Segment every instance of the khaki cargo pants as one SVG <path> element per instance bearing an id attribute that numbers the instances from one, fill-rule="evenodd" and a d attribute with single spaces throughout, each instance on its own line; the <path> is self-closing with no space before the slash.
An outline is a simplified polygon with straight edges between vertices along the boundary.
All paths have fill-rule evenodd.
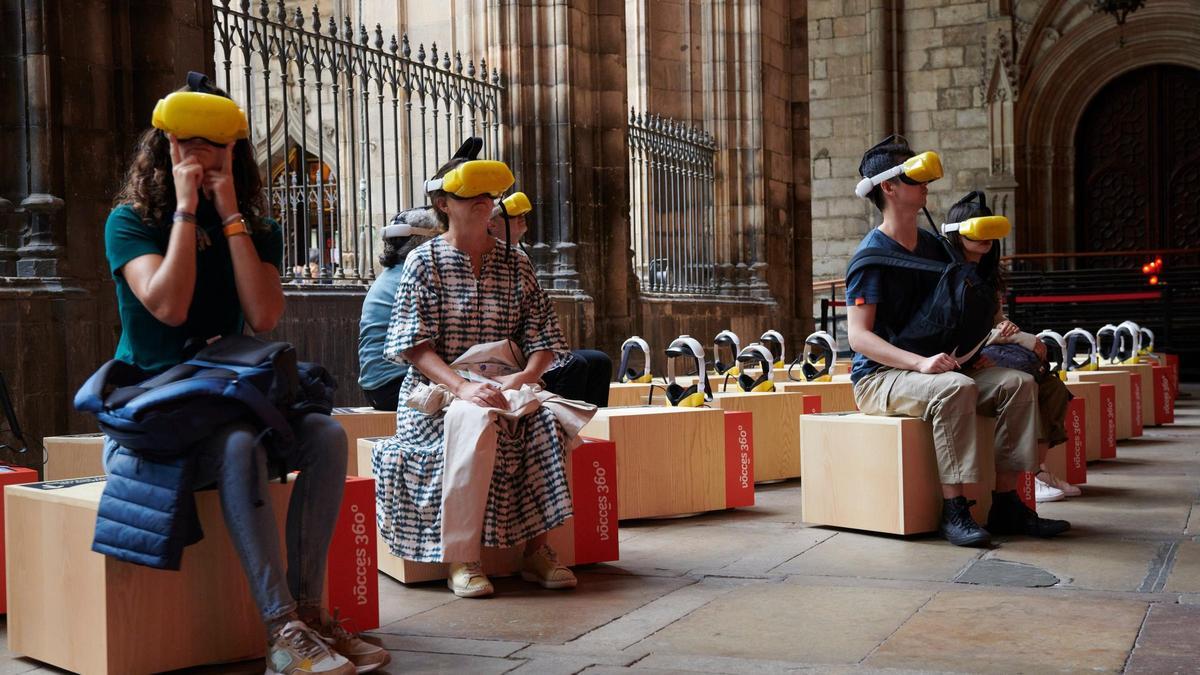
<path id="1" fill-rule="evenodd" d="M 928 374 L 885 367 L 861 379 L 854 387 L 856 403 L 863 414 L 918 417 L 932 423 L 934 444 L 940 479 L 943 484 L 978 483 L 981 479 L 976 442 L 976 415 L 985 415 L 996 419 L 994 458 L 996 471 L 1036 471 L 1038 464 L 1037 442 L 1041 425 L 1038 408 L 1038 386 L 1032 375 L 1016 370 L 993 367 L 964 373 L 956 372 Z"/>

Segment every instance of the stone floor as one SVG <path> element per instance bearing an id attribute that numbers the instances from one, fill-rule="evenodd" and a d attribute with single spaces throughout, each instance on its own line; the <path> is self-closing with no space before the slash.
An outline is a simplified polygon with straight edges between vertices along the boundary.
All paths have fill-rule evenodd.
<path id="1" fill-rule="evenodd" d="M 544 592 L 512 578 L 497 580 L 497 596 L 487 600 L 459 600 L 439 584 L 406 587 L 381 577 L 382 628 L 373 634 L 394 654 L 390 672 L 607 673 L 620 671 L 734 673 L 806 670 L 823 672 L 930 671 L 990 672 L 1119 671 L 1134 673 L 1200 672 L 1200 387 L 1179 403 L 1176 423 L 1119 446 L 1119 459 L 1090 465 L 1083 498 L 1041 506 L 1045 515 L 1071 520 L 1074 530 L 1055 541 L 1007 538 L 989 550 L 959 549 L 933 537 L 897 538 L 806 526 L 801 519 L 799 482 L 762 487 L 754 508 L 684 519 L 621 524 L 621 563 L 580 568 L 580 588 L 567 592 Z M 40 670 L 37 663 L 3 654 L 0 675 Z M 197 672 L 263 672 L 261 660 Z"/>

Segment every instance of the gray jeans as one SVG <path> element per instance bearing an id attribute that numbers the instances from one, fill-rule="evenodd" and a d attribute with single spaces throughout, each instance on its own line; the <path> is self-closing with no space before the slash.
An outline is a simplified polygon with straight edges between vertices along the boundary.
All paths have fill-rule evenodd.
<path id="1" fill-rule="evenodd" d="M 296 427 L 297 446 L 291 468 L 300 471 L 291 493 L 286 522 L 287 558 L 286 574 L 272 503 L 266 490 L 272 475 L 268 467 L 266 449 L 256 442 L 257 432 L 251 424 L 237 423 L 221 428 L 202 444 L 197 457 L 195 489 L 216 487 L 219 491 L 225 523 L 264 622 L 270 622 L 295 610 L 298 605 L 319 605 L 322 597 L 328 550 L 340 507 L 345 482 L 347 458 L 346 438 L 340 425 L 327 415 L 311 414 L 304 417 Z M 115 444 L 107 443 L 106 456 L 115 450 Z"/>
<path id="2" fill-rule="evenodd" d="M 995 467 L 999 471 L 1035 471 L 1038 463 L 1037 443 L 1039 434 L 1038 385 L 1032 376 L 1020 371 L 994 367 L 974 371 L 931 374 L 888 368 L 882 368 L 861 379 L 853 389 L 858 408 L 865 414 L 919 417 L 931 423 L 940 479 L 943 484 L 978 483 L 981 479 L 978 449 L 976 445 L 976 415 L 985 415 L 996 419 L 994 450 Z"/>

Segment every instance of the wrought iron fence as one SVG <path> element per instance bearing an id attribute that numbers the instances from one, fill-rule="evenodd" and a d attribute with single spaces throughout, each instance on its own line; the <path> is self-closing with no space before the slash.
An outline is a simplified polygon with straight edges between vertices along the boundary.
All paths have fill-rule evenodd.
<path id="1" fill-rule="evenodd" d="M 705 294 L 717 292 L 715 250 L 715 139 L 706 132 L 673 119 L 631 110 L 629 126 L 631 221 L 635 268 L 647 292 L 679 292 Z"/>
<path id="2" fill-rule="evenodd" d="M 499 73 L 482 59 L 478 63 L 422 43 L 413 51 L 407 33 L 386 43 L 378 23 L 371 35 L 361 23 L 356 32 L 349 19 L 322 18 L 315 4 L 308 16 L 298 7 L 290 11 L 283 2 L 214 0 L 215 56 L 218 83 L 247 111 L 253 148 L 264 174 L 264 187 L 271 215 L 281 222 L 285 238 L 285 278 L 331 283 L 335 280 L 363 281 L 373 279 L 377 232 L 395 212 L 425 202 L 423 185 L 468 134 L 484 138 L 484 156 L 502 158 L 499 112 L 502 92 Z"/>

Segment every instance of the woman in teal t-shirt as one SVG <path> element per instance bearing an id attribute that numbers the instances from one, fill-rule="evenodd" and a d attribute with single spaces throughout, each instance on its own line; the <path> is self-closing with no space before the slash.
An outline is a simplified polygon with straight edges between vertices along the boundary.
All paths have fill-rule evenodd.
<path id="1" fill-rule="evenodd" d="M 116 286 L 122 334 L 115 358 L 156 373 L 184 361 L 191 348 L 213 338 L 242 332 L 247 325 L 254 333 L 273 330 L 285 307 L 280 278 L 282 236 L 278 224 L 265 216 L 262 183 L 249 141 L 222 143 L 198 136 L 181 138 L 152 127 L 141 135 L 125 182 L 105 225 L 106 254 Z M 218 429 L 196 447 L 194 488 L 216 485 L 220 493 L 224 518 L 265 624 L 268 638 L 267 673 L 349 675 L 378 668 L 389 661 L 387 652 L 348 633 L 320 607 L 328 550 L 341 502 L 347 456 L 345 436 L 338 423 L 326 415 L 309 414 L 295 424 L 297 447 L 291 469 L 299 469 L 288 507 L 286 568 L 268 489 L 267 454 L 253 425 L 240 421 Z M 192 73 L 186 92 L 229 98 L 225 93 L 210 86 L 204 76 Z M 105 456 L 133 451 L 108 443 Z"/>

